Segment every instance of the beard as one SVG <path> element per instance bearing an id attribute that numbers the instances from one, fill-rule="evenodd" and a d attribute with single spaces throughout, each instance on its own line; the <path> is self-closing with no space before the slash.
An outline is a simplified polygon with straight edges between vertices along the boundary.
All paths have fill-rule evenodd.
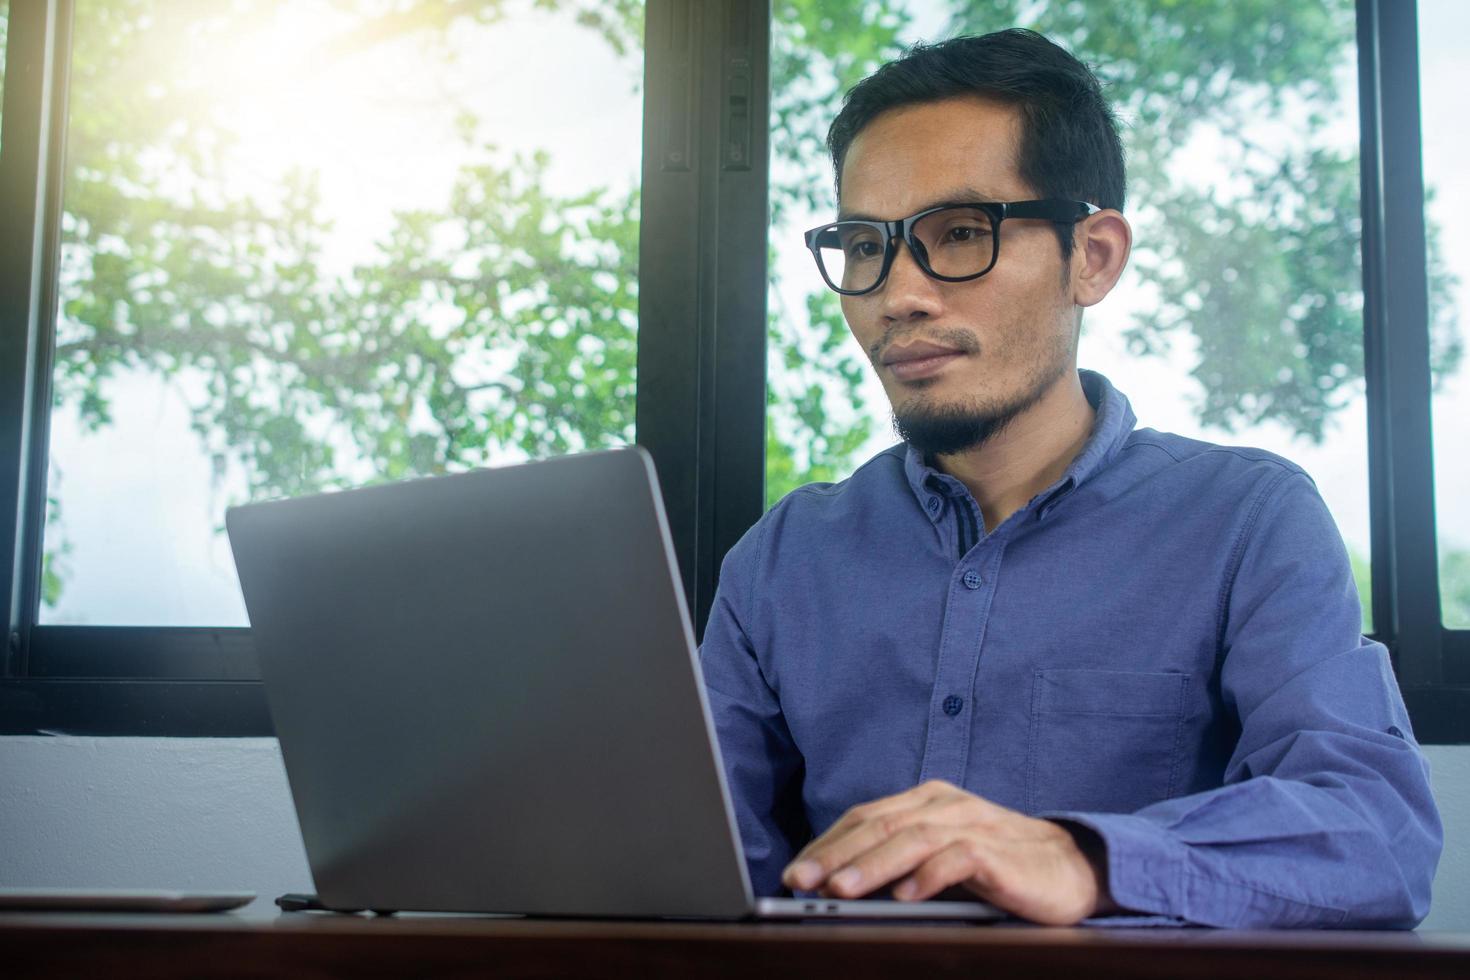
<path id="1" fill-rule="evenodd" d="M 1002 432 L 1017 418 L 1036 405 L 1068 368 L 1067 362 L 1060 359 L 1045 371 L 1032 377 L 1022 391 L 1007 400 L 962 404 L 939 404 L 919 393 L 893 409 L 893 427 L 898 436 L 928 459 L 979 449 Z"/>

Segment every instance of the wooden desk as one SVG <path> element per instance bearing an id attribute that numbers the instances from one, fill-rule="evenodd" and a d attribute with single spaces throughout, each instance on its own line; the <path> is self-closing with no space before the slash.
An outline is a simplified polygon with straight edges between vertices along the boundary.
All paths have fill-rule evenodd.
<path id="1" fill-rule="evenodd" d="M 385 919 L 300 913 L 255 919 L 247 915 L 169 916 L 0 913 L 0 973 L 9 978 L 40 976 L 91 977 L 435 976 L 784 978 L 955 977 L 978 980 L 1018 977 L 1076 980 L 1119 977 L 1264 979 L 1274 977 L 1350 980 L 1354 978 L 1470 977 L 1470 935 L 1397 933 L 1253 933 L 1166 929 L 1108 930 L 959 925 L 739 924 L 559 921 L 417 916 Z"/>

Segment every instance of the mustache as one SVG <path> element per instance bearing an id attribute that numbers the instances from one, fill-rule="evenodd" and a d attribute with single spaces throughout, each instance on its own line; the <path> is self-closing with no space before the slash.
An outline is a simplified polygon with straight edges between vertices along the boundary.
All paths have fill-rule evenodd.
<path id="1" fill-rule="evenodd" d="M 971 332 L 962 328 L 933 328 L 921 326 L 896 326 L 885 333 L 882 338 L 867 349 L 868 356 L 875 367 L 881 364 L 883 356 L 890 347 L 918 338 L 946 346 L 966 354 L 980 353 L 980 342 Z"/>

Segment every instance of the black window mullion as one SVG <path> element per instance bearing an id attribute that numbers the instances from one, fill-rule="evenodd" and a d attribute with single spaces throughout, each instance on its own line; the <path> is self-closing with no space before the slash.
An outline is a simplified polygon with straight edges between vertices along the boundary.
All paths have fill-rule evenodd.
<path id="1" fill-rule="evenodd" d="M 1368 377 L 1373 518 L 1374 626 L 1394 648 L 1399 680 L 1405 688 L 1438 684 L 1443 681 L 1431 432 L 1428 297 L 1418 71 L 1416 3 L 1360 0 L 1358 7 L 1362 125 L 1365 372 Z"/>
<path id="2" fill-rule="evenodd" d="M 723 554 L 763 512 L 766 291 L 769 0 L 649 0 L 646 10 L 645 116 L 640 263 L 637 439 L 655 458 L 680 568 L 698 634 L 702 635 Z"/>
<path id="3" fill-rule="evenodd" d="M 249 628 L 152 627 L 141 626 L 73 626 L 51 625 L 33 628 L 29 644 L 28 675 L 34 679 L 97 680 L 172 680 L 258 682 L 259 672 Z"/>
<path id="4" fill-rule="evenodd" d="M 216 737 L 256 737 L 274 734 L 263 690 L 258 682 L 225 682 L 182 680 L 81 680 L 50 678 L 17 678 L 0 685 L 0 735 L 43 734 Z"/>
<path id="5" fill-rule="evenodd" d="M 1356 10 L 1360 122 L 1360 205 L 1362 220 L 1361 254 L 1363 287 L 1364 370 L 1367 405 L 1367 443 L 1369 462 L 1371 604 L 1374 635 L 1386 644 L 1397 660 L 1397 615 L 1392 508 L 1391 453 L 1392 434 L 1386 399 L 1386 323 L 1383 263 L 1383 201 L 1379 88 L 1378 31 L 1375 1 L 1359 0 Z"/>
<path id="6" fill-rule="evenodd" d="M 24 676 L 27 671 L 27 646 L 38 604 L 42 520 L 44 516 L 46 439 L 49 426 L 51 349 L 54 330 L 57 254 L 60 218 L 60 189 L 71 3 L 66 0 L 9 5 L 3 151 L 0 155 L 0 210 L 7 216 L 0 224 L 0 606 L 5 612 L 2 677 Z"/>
<path id="7" fill-rule="evenodd" d="M 1443 635 L 1442 657 L 1446 684 L 1464 689 L 1470 689 L 1470 630 L 1446 630 Z M 1470 695 L 1467 695 L 1462 713 L 1468 726 L 1470 724 Z"/>
<path id="8" fill-rule="evenodd" d="M 726 7 L 727 26 L 721 47 L 721 100 L 719 116 L 721 242 L 729 244 L 720 251 L 717 271 L 718 307 L 715 352 L 715 453 L 711 576 L 708 588 L 696 604 L 698 629 L 701 635 L 723 557 L 764 511 L 767 302 L 769 222 L 769 98 L 770 0 L 739 0 Z"/>

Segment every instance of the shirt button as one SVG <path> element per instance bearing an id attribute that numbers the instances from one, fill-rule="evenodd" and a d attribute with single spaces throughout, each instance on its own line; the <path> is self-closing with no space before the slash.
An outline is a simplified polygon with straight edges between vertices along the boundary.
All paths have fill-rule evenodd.
<path id="1" fill-rule="evenodd" d="M 930 513 L 938 513 L 942 505 L 940 498 L 932 496 L 928 499 L 927 506 Z"/>
<path id="2" fill-rule="evenodd" d="M 952 695 L 947 697 L 942 704 L 942 708 L 946 715 L 953 717 L 957 715 L 962 709 L 964 703 L 963 699 L 957 696 Z"/>
<path id="3" fill-rule="evenodd" d="M 976 572 L 972 570 L 965 573 L 962 579 L 965 586 L 972 590 L 979 589 L 983 583 L 982 577 Z"/>

